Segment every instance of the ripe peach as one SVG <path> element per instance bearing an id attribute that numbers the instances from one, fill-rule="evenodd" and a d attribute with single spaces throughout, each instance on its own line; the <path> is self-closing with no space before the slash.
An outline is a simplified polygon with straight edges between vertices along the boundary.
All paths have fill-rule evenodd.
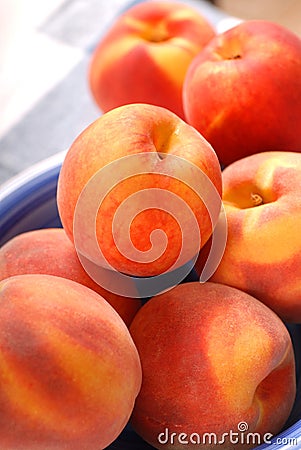
<path id="1" fill-rule="evenodd" d="M 202 14 L 184 3 L 165 1 L 145 1 L 133 6 L 120 16 L 102 39 L 93 54 L 89 72 L 89 81 L 93 97 L 103 112 L 125 104 L 134 103 L 149 103 L 168 108 L 183 118 L 182 93 L 182 86 L 187 69 L 194 57 L 216 33 L 213 27 Z"/>
<path id="2" fill-rule="evenodd" d="M 80 242 L 81 252 L 96 264 L 105 267 L 107 262 L 120 273 L 143 277 L 155 275 L 183 266 L 195 256 L 211 235 L 221 207 L 221 169 L 215 153 L 210 145 L 198 132 L 167 109 L 147 104 L 133 104 L 117 108 L 103 115 L 81 133 L 68 151 L 59 175 L 57 201 L 63 228 L 78 250 L 77 237 Z M 95 235 L 98 248 L 94 244 Z"/>
<path id="3" fill-rule="evenodd" d="M 223 200 L 228 226 L 228 237 L 225 251 L 220 263 L 210 280 L 236 287 L 254 296 L 271 308 L 285 321 L 294 322 L 301 322 L 301 305 L 300 301 L 301 287 L 301 205 L 300 201 L 301 183 L 301 154 L 292 152 L 263 152 L 239 160 L 227 167 L 223 172 Z M 202 251 L 196 265 L 197 272 L 200 273 L 202 265 Z"/>
<path id="4" fill-rule="evenodd" d="M 51 229 L 41 229 L 23 233 L 13 238 L 4 244 L 0 249 L 0 281 L 5 278 L 16 275 L 27 274 L 43 274 L 54 275 L 69 279 L 80 283 L 92 289 L 101 295 L 111 304 L 128 326 L 136 313 L 141 306 L 141 300 L 136 298 L 126 298 L 105 290 L 90 278 L 79 261 L 76 251 L 73 245 L 63 229 L 57 228 Z"/>
<path id="5" fill-rule="evenodd" d="M 215 150 L 221 162 L 225 165 L 252 154 L 270 150 L 300 151 L 301 145 L 301 39 L 289 30 L 273 22 L 261 20 L 248 20 L 213 38 L 201 52 L 195 57 L 187 71 L 183 87 L 183 102 L 186 120 L 197 129 L 208 140 Z"/>
<path id="6" fill-rule="evenodd" d="M 195 449 L 197 441 L 204 444 L 196 447 L 204 449 L 220 448 L 229 450 L 235 448 L 230 439 L 231 431 L 239 434 L 238 449 L 250 448 L 247 439 L 253 444 L 254 433 L 259 433 L 261 443 L 280 431 L 291 411 L 296 394 L 294 353 L 290 336 L 284 324 L 276 314 L 262 303 L 242 291 L 221 284 L 192 282 L 179 285 L 171 290 L 153 298 L 140 309 L 129 328 L 140 356 L 143 375 L 142 387 L 136 400 L 131 422 L 138 434 L 157 449 Z M 249 436 L 245 433 L 243 443 L 239 432 L 241 423 L 245 423 Z M 213 440 L 209 446 L 209 434 Z"/>
<path id="7" fill-rule="evenodd" d="M 125 324 L 113 308 L 99 295 L 81 284 L 63 278 L 50 275 L 31 274 L 11 277 L 0 282 L 0 400 L 0 448 L 9 450 L 59 450 L 63 449 L 82 450 L 104 449 L 116 438 L 125 426 L 132 411 L 135 399 L 141 384 L 141 368 L 138 353 Z"/>

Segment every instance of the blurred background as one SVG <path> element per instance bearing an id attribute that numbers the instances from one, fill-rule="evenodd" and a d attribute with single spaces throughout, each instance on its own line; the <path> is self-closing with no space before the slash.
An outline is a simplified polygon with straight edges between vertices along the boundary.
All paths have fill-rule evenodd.
<path id="1" fill-rule="evenodd" d="M 300 0 L 215 0 L 214 4 L 229 14 L 245 19 L 265 19 L 274 21 L 279 23 L 301 36 L 301 4 Z"/>
<path id="2" fill-rule="evenodd" d="M 0 49 L 0 184 L 37 162 L 68 148 L 76 137 L 85 127 L 99 116 L 100 112 L 91 97 L 87 82 L 87 71 L 92 51 L 115 17 L 134 2 L 127 0 L 0 0 L 0 28 L 1 32 Z M 213 23 L 219 24 L 229 16 L 245 19 L 257 18 L 273 20 L 286 26 L 301 36 L 301 0 L 182 0 L 202 11 Z"/>

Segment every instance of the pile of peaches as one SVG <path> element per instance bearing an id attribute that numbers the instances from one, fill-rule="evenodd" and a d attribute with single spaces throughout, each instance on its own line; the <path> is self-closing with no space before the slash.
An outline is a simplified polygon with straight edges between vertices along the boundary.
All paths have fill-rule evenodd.
<path id="1" fill-rule="evenodd" d="M 132 7 L 117 18 L 94 51 L 89 69 L 91 96 L 100 108 L 100 117 L 75 138 L 63 162 L 58 181 L 57 204 L 63 228 L 28 231 L 11 239 L 0 248 L 0 444 L 2 450 L 102 450 L 111 444 L 129 424 L 144 441 L 158 449 L 233 449 L 229 432 L 243 431 L 259 437 L 258 441 L 244 439 L 237 448 L 252 448 L 280 432 L 290 416 L 296 397 L 295 353 L 287 325 L 301 323 L 301 38 L 276 23 L 260 20 L 244 21 L 219 34 L 202 14 L 184 3 L 147 0 Z M 201 442 L 205 434 L 216 437 L 216 442 Z"/>

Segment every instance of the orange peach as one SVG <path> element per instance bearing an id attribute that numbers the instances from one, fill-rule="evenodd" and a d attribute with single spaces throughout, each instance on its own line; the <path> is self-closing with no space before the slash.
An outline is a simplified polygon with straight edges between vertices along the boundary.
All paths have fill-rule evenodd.
<path id="1" fill-rule="evenodd" d="M 118 314 L 99 294 L 76 282 L 51 275 L 30 274 L 11 277 L 0 282 L 0 399 L 0 449 L 20 450 L 57 450 L 61 449 L 86 450 L 104 449 L 118 436 L 125 426 L 133 409 L 134 402 L 141 385 L 141 368 L 138 353 L 126 326 Z"/>
<path id="2" fill-rule="evenodd" d="M 67 234 L 79 251 L 101 267 L 113 267 L 116 271 L 134 276 L 147 277 L 171 271 L 188 263 L 211 236 L 221 208 L 221 169 L 215 153 L 206 140 L 194 129 L 169 110 L 157 106 L 144 104 L 133 104 L 120 107 L 108 112 L 95 121 L 78 136 L 67 153 L 59 175 L 57 202 L 63 226 Z"/>
<path id="3" fill-rule="evenodd" d="M 93 54 L 89 72 L 89 81 L 93 97 L 103 112 L 125 104 L 141 102 L 166 107 L 183 118 L 182 93 L 182 86 L 187 69 L 194 57 L 216 33 L 213 27 L 203 15 L 195 9 L 182 2 L 160 1 L 145 1 L 133 6 L 120 16 L 101 40 Z"/>
<path id="4" fill-rule="evenodd" d="M 0 249 L 0 281 L 5 278 L 16 275 L 27 274 L 45 274 L 58 276 L 78 282 L 92 289 L 101 295 L 111 304 L 128 326 L 136 313 L 141 306 L 141 300 L 136 298 L 126 298 L 115 294 L 104 289 L 89 277 L 78 258 L 76 250 L 63 229 L 59 228 L 53 228 L 51 229 L 43 229 L 26 232 L 19 235 L 6 242 Z"/>
<path id="5" fill-rule="evenodd" d="M 247 20 L 213 38 L 201 52 L 195 57 L 186 73 L 183 89 L 183 105 L 187 122 L 194 126 L 212 145 L 222 163 L 227 166 L 234 161 L 255 153 L 272 150 L 281 150 L 300 151 L 301 143 L 301 38 L 279 24 L 263 20 Z"/>
<path id="6" fill-rule="evenodd" d="M 294 353 L 290 335 L 284 324 L 276 314 L 262 303 L 242 291 L 221 284 L 192 282 L 179 285 L 171 290 L 153 298 L 141 308 L 131 324 L 130 331 L 140 356 L 143 375 L 142 386 L 135 403 L 131 423 L 140 436 L 157 449 L 208 449 L 218 448 L 232 450 L 236 443 L 238 449 L 245 449 L 270 440 L 272 436 L 280 431 L 290 414 L 296 394 Z"/>
<path id="7" fill-rule="evenodd" d="M 301 221 L 301 205 L 300 201 L 301 187 L 301 154 L 292 152 L 264 152 L 247 157 L 232 164 L 223 171 L 223 199 L 228 225 L 228 237 L 225 251 L 220 263 L 210 280 L 239 288 L 254 296 L 274 310 L 284 321 L 301 322 L 301 237 L 300 233 Z M 199 274 L 202 266 L 202 255 L 195 265 Z"/>

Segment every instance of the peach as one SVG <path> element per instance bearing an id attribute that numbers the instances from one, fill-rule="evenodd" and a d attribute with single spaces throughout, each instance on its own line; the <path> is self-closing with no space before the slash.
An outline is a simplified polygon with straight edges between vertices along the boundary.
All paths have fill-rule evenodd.
<path id="1" fill-rule="evenodd" d="M 301 184 L 301 154 L 293 152 L 264 152 L 246 157 L 228 166 L 223 172 L 223 200 L 228 226 L 228 237 L 224 254 L 219 265 L 210 280 L 236 287 L 254 296 L 271 308 L 285 321 L 294 322 L 301 322 L 301 306 L 300 302 L 301 284 L 301 238 L 300 234 L 301 218 L 300 188 Z M 196 265 L 197 272 L 201 273 L 202 261 L 202 251 Z"/>
<path id="2" fill-rule="evenodd" d="M 116 438 L 125 426 L 133 409 L 134 402 L 141 385 L 141 368 L 138 353 L 126 326 L 118 314 L 99 294 L 76 282 L 52 275 L 28 274 L 8 278 L 0 282 L 0 399 L 0 448 L 8 450 L 59 450 L 63 449 L 82 450 L 104 449 Z"/>
<path id="3" fill-rule="evenodd" d="M 259 443 L 268 443 L 272 435 L 279 432 L 288 418 L 294 402 L 296 392 L 294 355 L 290 335 L 284 324 L 276 314 L 262 303 L 242 291 L 221 284 L 192 282 L 182 284 L 153 298 L 140 309 L 129 328 L 140 356 L 143 375 L 142 386 L 135 403 L 131 423 L 139 435 L 157 449 L 207 449 L 218 448 L 232 450 L 236 444 L 239 449 L 254 447 Z"/>
<path id="4" fill-rule="evenodd" d="M 168 108 L 183 118 L 182 93 L 182 86 L 186 72 L 193 58 L 216 33 L 213 27 L 201 13 L 184 3 L 160 1 L 145 1 L 133 6 L 118 18 L 103 37 L 94 51 L 89 68 L 89 83 L 92 95 L 99 107 L 104 112 L 125 104 L 134 103 L 149 103 Z"/>
<path id="5" fill-rule="evenodd" d="M 45 274 L 58 276 L 78 282 L 92 289 L 105 298 L 111 304 L 128 326 L 136 313 L 141 306 L 141 300 L 137 298 L 126 298 L 105 290 L 89 277 L 78 258 L 76 250 L 63 229 L 59 228 L 53 228 L 51 229 L 42 229 L 25 232 L 13 238 L 4 244 L 0 249 L 0 280 L 11 276 L 25 274 Z"/>
<path id="6" fill-rule="evenodd" d="M 186 74 L 183 89 L 183 102 L 186 120 L 192 125 L 211 143 L 221 162 L 225 165 L 252 154 L 271 150 L 300 151 L 301 145 L 301 38 L 285 28 L 273 22 L 261 20 L 249 20 L 241 23 L 229 30 L 213 38 L 201 52 L 193 60 Z"/>
<path id="7" fill-rule="evenodd" d="M 59 175 L 57 200 L 59 212 L 65 232 L 75 244 L 78 251 L 98 266 L 114 268 L 118 272 L 139 277 L 147 277 L 168 272 L 184 265 L 195 257 L 212 233 L 221 208 L 221 169 L 215 153 L 206 140 L 194 129 L 169 110 L 157 106 L 144 104 L 133 104 L 120 107 L 108 112 L 95 121 L 78 136 L 67 153 Z"/>

